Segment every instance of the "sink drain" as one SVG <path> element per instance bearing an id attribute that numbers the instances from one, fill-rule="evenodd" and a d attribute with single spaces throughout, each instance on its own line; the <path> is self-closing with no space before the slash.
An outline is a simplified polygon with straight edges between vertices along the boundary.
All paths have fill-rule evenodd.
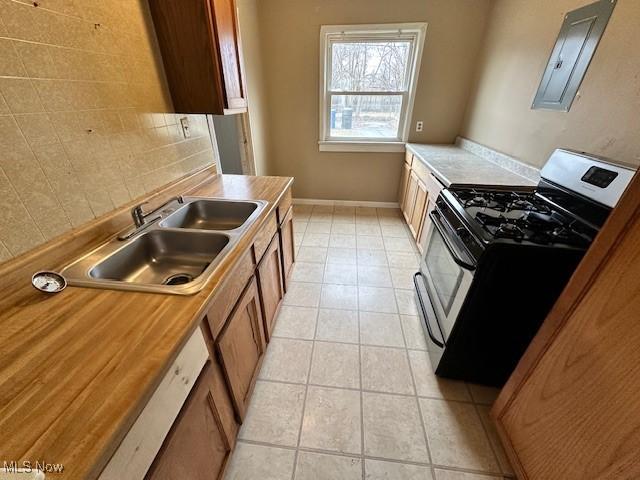
<path id="1" fill-rule="evenodd" d="M 182 285 L 190 282 L 194 279 L 191 275 L 183 273 L 179 273 L 181 274 L 176 274 L 169 277 L 164 281 L 164 285 Z"/>

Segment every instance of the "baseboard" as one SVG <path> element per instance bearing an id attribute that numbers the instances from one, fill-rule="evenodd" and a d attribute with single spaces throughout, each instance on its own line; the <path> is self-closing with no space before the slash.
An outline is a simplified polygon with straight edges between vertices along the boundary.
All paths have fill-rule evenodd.
<path id="1" fill-rule="evenodd" d="M 362 207 L 385 208 L 399 208 L 399 204 L 396 202 L 386 202 L 364 201 L 333 200 L 298 198 L 294 198 L 292 203 L 299 205 L 316 205 L 339 206 Z"/>

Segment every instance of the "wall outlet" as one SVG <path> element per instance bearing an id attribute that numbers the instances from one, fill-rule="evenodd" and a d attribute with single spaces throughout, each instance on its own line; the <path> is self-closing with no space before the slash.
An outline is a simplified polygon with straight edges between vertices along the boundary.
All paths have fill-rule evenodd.
<path id="1" fill-rule="evenodd" d="M 185 139 L 190 138 L 191 135 L 189 121 L 188 117 L 182 117 L 180 120 L 181 127 L 182 129 L 183 135 Z"/>
<path id="2" fill-rule="evenodd" d="M 417 121 L 416 124 L 416 132 L 422 132 L 423 130 L 423 121 Z"/>

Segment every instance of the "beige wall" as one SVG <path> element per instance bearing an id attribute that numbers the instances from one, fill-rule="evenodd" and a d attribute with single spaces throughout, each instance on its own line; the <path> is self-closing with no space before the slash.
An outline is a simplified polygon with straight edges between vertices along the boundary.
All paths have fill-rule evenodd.
<path id="1" fill-rule="evenodd" d="M 295 176 L 294 193 L 295 197 L 348 200 L 395 201 L 403 153 L 340 153 L 318 152 L 319 29 L 322 24 L 384 23 L 421 21 L 428 22 L 428 26 L 413 119 L 425 121 L 424 133 L 411 133 L 412 142 L 451 143 L 459 132 L 491 1 L 485 0 L 261 0 L 259 4 L 259 28 L 267 96 L 270 173 Z"/>
<path id="2" fill-rule="evenodd" d="M 261 49 L 260 29 L 258 15 L 258 4 L 261 0 L 237 0 L 238 17 L 244 61 L 245 78 L 249 108 L 249 118 L 250 130 L 255 166 L 257 175 L 267 175 L 271 173 L 271 167 L 268 154 L 268 143 L 269 139 L 267 115 L 268 110 L 266 96 L 266 83 L 264 79 L 264 67 Z"/>
<path id="3" fill-rule="evenodd" d="M 83 0 L 79 2 L 40 0 L 36 8 L 31 1 L 0 0 L 0 197 L 4 201 L 0 213 L 0 262 L 84 223 L 214 160 L 205 116 L 191 116 L 192 138 L 184 141 L 169 99 L 145 0 Z"/>
<path id="4" fill-rule="evenodd" d="M 568 113 L 529 109 L 566 12 L 588 3 L 584 0 L 497 0 L 487 30 L 487 34 L 473 95 L 469 103 L 462 135 L 538 167 L 542 166 L 551 152 L 558 147 L 566 147 L 606 156 L 614 160 L 640 166 L 640 136 L 638 132 L 640 116 L 640 56 L 637 49 L 640 44 L 640 2 L 636 0 L 619 0 L 580 89 L 580 94 Z"/>

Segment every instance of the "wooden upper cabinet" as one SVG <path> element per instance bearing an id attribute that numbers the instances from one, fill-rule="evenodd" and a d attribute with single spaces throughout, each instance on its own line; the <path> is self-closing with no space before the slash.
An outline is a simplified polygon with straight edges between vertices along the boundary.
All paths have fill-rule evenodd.
<path id="1" fill-rule="evenodd" d="M 168 82 L 175 110 L 182 113 L 205 113 L 214 114 L 237 113 L 245 111 L 247 106 L 241 64 L 242 62 L 234 0 L 149 0 L 150 7 Z"/>
<path id="2" fill-rule="evenodd" d="M 278 235 L 275 235 L 260 262 L 257 269 L 258 281 L 261 299 L 262 312 L 267 340 L 269 339 L 272 330 L 275 323 L 275 318 L 284 295 L 283 286 L 283 278 L 281 264 L 281 253 Z"/>
<path id="3" fill-rule="evenodd" d="M 283 220 L 280 227 L 280 236 L 282 260 L 283 278 L 283 283 L 285 291 L 287 290 L 289 283 L 289 279 L 295 259 L 294 227 L 293 226 L 293 207 L 289 207 L 288 211 Z"/>
<path id="4" fill-rule="evenodd" d="M 225 430 L 214 399 L 212 372 L 211 364 L 207 364 L 190 394 L 154 462 L 146 476 L 147 480 L 172 480 L 183 478 L 194 480 L 221 479 L 232 448 L 232 445 Z"/>
<path id="5" fill-rule="evenodd" d="M 216 351 L 223 369 L 236 411 L 240 419 L 244 419 L 249 400 L 265 351 L 265 340 L 259 295 L 255 277 L 253 277 L 240 297 L 224 328 L 216 340 Z"/>

